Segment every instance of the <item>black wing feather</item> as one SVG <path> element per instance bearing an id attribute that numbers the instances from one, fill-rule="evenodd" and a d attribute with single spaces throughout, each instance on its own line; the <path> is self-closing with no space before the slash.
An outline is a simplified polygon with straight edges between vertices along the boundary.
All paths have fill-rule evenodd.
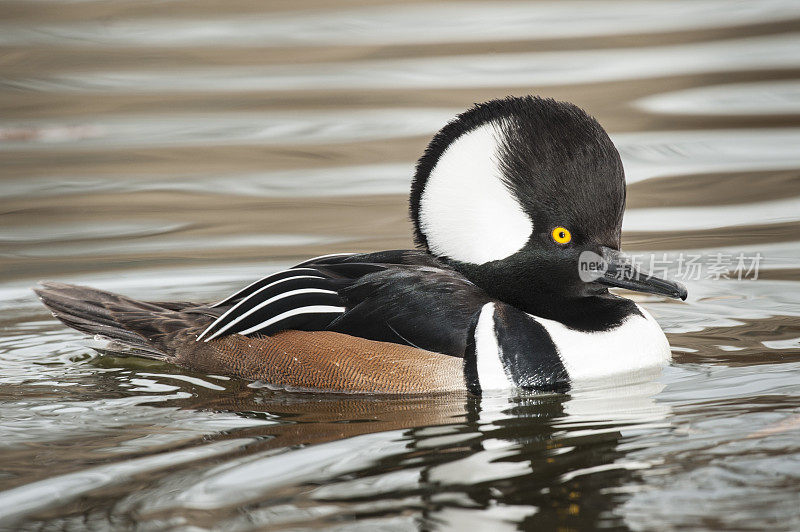
<path id="1" fill-rule="evenodd" d="M 287 327 L 278 327 L 280 320 L 276 321 L 279 316 L 293 317 L 300 314 L 285 314 L 291 311 L 306 308 L 310 310 L 302 313 L 310 317 L 309 330 L 316 330 L 321 320 L 320 314 L 328 315 L 326 325 L 345 309 L 338 292 L 347 281 L 324 277 L 320 277 L 306 275 L 285 277 L 262 286 L 233 305 L 218 318 L 199 336 L 198 340 L 210 340 L 218 336 L 235 333 L 248 334 L 256 333 L 263 334 L 273 333 Z M 296 328 L 301 319 L 295 317 L 292 321 Z"/>
<path id="2" fill-rule="evenodd" d="M 280 271 L 258 280 L 224 299 L 211 305 L 212 308 L 216 308 L 234 304 L 258 291 L 266 286 L 286 278 L 300 276 L 304 276 L 325 277 L 313 268 L 302 268 L 296 267 L 286 270 Z"/>
<path id="3" fill-rule="evenodd" d="M 330 255 L 308 260 L 290 269 L 265 277 L 213 306 L 224 313 L 203 332 L 199 339 L 207 340 L 226 334 L 271 334 L 286 329 L 315 330 L 330 330 L 374 340 L 399 343 L 460 357 L 464 355 L 470 319 L 490 298 L 478 287 L 428 253 L 416 250 L 393 250 L 373 253 Z"/>
<path id="4" fill-rule="evenodd" d="M 394 266 L 363 277 L 340 292 L 348 309 L 329 326 L 331 330 L 375 340 L 406 344 L 432 351 L 460 357 L 464 355 L 470 319 L 483 305 L 491 300 L 484 292 L 452 269 L 406 266 Z"/>
<path id="5" fill-rule="evenodd" d="M 449 268 L 431 254 L 421 250 L 405 250 L 390 250 L 375 252 L 355 254 L 349 254 L 329 255 L 310 259 L 295 266 L 294 268 L 308 267 L 313 268 L 318 268 L 323 266 L 360 263 L 364 264 L 368 263 L 387 266 L 394 265 L 417 266 L 425 266 L 437 268 Z"/>

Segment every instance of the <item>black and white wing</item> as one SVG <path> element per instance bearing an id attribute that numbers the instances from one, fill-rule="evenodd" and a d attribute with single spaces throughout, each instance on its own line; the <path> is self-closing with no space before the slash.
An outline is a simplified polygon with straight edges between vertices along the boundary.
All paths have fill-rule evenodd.
<path id="1" fill-rule="evenodd" d="M 315 330 L 323 330 L 346 309 L 338 293 L 347 281 L 325 277 L 316 270 L 303 268 L 282 271 L 260 280 L 228 298 L 212 306 L 217 308 L 229 306 L 210 326 L 203 331 L 198 340 L 208 341 L 221 336 L 236 333 L 244 335 L 257 334 L 269 335 L 284 329 Z"/>
<path id="2" fill-rule="evenodd" d="M 378 265 L 355 261 L 345 264 L 338 264 L 355 254 L 335 254 L 315 258 L 289 269 L 280 271 L 258 280 L 224 299 L 205 308 L 208 313 L 219 314 L 214 322 L 198 336 L 198 340 L 208 341 L 218 337 L 236 333 L 244 335 L 256 334 L 269 335 L 286 329 L 305 330 L 325 330 L 332 321 L 347 309 L 338 293 L 357 278 L 383 267 Z M 336 271 L 329 270 L 329 266 L 336 266 Z"/>
<path id="3" fill-rule="evenodd" d="M 206 341 L 229 334 L 273 334 L 285 329 L 308 330 L 330 330 L 374 340 L 405 344 L 455 356 L 463 356 L 470 319 L 489 299 L 484 292 L 457 273 L 426 253 L 414 250 L 400 250 L 363 254 L 332 255 L 315 258 L 259 280 L 210 307 L 217 312 L 224 311 L 197 339 Z"/>

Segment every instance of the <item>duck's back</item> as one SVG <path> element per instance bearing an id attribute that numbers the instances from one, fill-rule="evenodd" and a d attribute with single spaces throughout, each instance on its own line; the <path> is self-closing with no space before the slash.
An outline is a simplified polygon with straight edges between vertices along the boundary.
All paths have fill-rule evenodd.
<path id="1" fill-rule="evenodd" d="M 282 331 L 271 336 L 249 337 L 234 333 L 208 342 L 197 342 L 198 335 L 215 318 L 201 310 L 206 307 L 185 303 L 148 303 L 92 288 L 58 283 L 48 283 L 36 291 L 54 315 L 68 325 L 89 334 L 99 335 L 108 340 L 103 349 L 118 354 L 132 354 L 175 364 L 199 372 L 228 375 L 289 389 L 330 391 L 334 392 L 406 394 L 456 391 L 465 389 L 461 359 L 400 344 L 374 341 L 330 331 Z"/>
<path id="2" fill-rule="evenodd" d="M 221 315 L 200 333 L 200 340 L 207 341 L 233 333 L 245 335 L 273 335 L 283 330 L 332 331 L 370 340 L 401 344 L 463 358 L 471 318 L 490 300 L 487 294 L 460 274 L 429 254 L 414 250 L 396 250 L 373 253 L 338 255 L 313 259 L 255 282 L 210 308 Z"/>

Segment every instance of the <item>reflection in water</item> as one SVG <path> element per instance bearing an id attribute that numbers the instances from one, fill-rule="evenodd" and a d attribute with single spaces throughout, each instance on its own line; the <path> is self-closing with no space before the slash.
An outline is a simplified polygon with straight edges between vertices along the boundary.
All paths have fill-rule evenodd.
<path id="1" fill-rule="evenodd" d="M 365 0 L 349 0 L 340 7 L 320 2 L 167 2 L 45 1 L 1 4 L 0 123 L 0 528 L 45 529 L 494 529 L 800 529 L 796 500 L 800 355 L 799 141 L 798 100 L 800 5 L 795 1 L 416 2 L 400 6 Z M 356 397 L 275 392 L 146 360 L 99 357 L 78 334 L 54 322 L 29 291 L 38 279 L 58 279 L 158 300 L 215 300 L 250 281 L 314 255 L 333 252 L 401 248 L 412 246 L 405 194 L 426 139 L 459 109 L 507 93 L 537 93 L 577 102 L 607 125 L 620 151 L 629 181 L 625 248 L 665 259 L 671 276 L 681 254 L 763 255 L 758 280 L 686 278 L 691 298 L 684 303 L 637 295 L 670 336 L 676 363 L 648 383 L 575 389 L 566 395 L 494 394 L 480 399 L 459 394 L 416 398 Z"/>
<path id="2" fill-rule="evenodd" d="M 661 429 L 670 409 L 657 406 L 652 396 L 664 386 L 649 385 L 580 391 L 570 395 L 498 395 L 476 398 L 460 394 L 414 399 L 321 396 L 253 390 L 237 383 L 228 383 L 225 397 L 195 388 L 196 398 L 163 390 L 162 401 L 193 411 L 194 422 L 209 428 L 198 414 L 212 412 L 227 433 L 207 442 L 189 444 L 184 440 L 138 436 L 116 444 L 114 452 L 131 456 L 136 450 L 161 446 L 166 452 L 54 476 L 0 493 L 1 517 L 69 504 L 79 498 L 103 506 L 106 489 L 131 493 L 108 509 L 112 521 L 134 514 L 141 523 L 155 526 L 179 515 L 185 525 L 211 525 L 207 517 L 194 517 L 194 510 L 215 511 L 214 526 L 273 525 L 308 521 L 308 503 L 321 505 L 313 514 L 322 522 L 335 523 L 343 512 L 372 515 L 378 506 L 383 517 L 402 516 L 410 510 L 426 509 L 416 521 L 423 529 L 437 522 L 457 524 L 479 510 L 492 509 L 483 519 L 514 522 L 544 511 L 552 514 L 550 518 L 568 527 L 596 520 L 605 495 L 592 492 L 590 480 L 598 475 L 614 478 L 650 466 L 645 462 L 625 461 L 614 448 L 625 434 L 644 434 Z M 129 490 L 144 473 L 149 477 L 147 491 Z M 154 391 L 153 384 L 171 381 L 149 373 L 137 373 L 155 377 L 147 390 Z M 168 468 L 190 463 L 194 466 L 176 474 Z M 79 410 L 78 402 L 60 409 Z M 226 413 L 242 416 L 238 424 Z M 224 456 L 222 465 L 209 459 Z M 82 449 L 83 456 L 91 455 L 92 449 Z M 281 512 L 273 511 L 280 500 Z"/>

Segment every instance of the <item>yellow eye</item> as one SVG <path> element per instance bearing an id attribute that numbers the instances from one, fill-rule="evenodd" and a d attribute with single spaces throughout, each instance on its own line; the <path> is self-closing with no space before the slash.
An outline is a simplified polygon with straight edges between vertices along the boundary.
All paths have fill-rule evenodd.
<path id="1" fill-rule="evenodd" d="M 572 238 L 570 231 L 568 229 L 559 226 L 552 230 L 552 237 L 554 241 L 560 244 L 566 244 L 570 242 Z"/>

